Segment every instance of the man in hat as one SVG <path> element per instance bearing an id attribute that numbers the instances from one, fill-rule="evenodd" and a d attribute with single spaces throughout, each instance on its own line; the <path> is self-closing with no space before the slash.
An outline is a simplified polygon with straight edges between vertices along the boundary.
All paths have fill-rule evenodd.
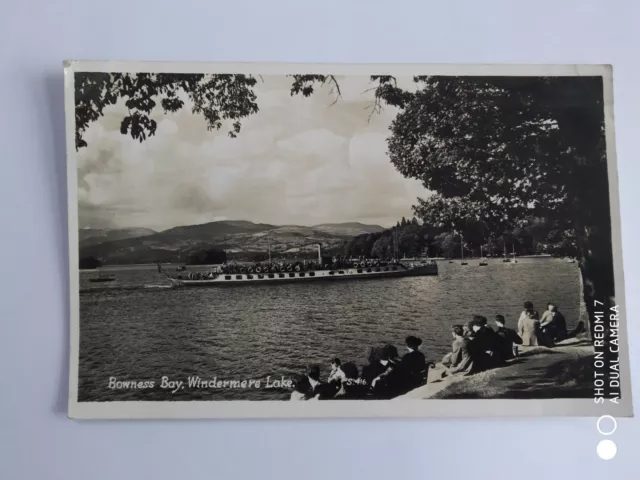
<path id="1" fill-rule="evenodd" d="M 522 345 L 522 338 L 518 335 L 516 331 L 505 326 L 506 321 L 504 315 L 496 315 L 495 319 L 495 323 L 497 327 L 496 333 L 500 339 L 500 347 L 502 358 L 505 360 L 511 359 L 517 356 L 517 349 L 516 345 Z"/>

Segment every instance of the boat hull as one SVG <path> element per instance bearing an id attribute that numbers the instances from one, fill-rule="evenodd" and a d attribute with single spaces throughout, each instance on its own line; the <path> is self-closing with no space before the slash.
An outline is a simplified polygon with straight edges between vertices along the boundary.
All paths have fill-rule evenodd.
<path id="1" fill-rule="evenodd" d="M 114 277 L 99 277 L 95 278 L 90 278 L 89 281 L 95 283 L 103 283 L 115 281 L 117 279 Z"/>
<path id="2" fill-rule="evenodd" d="M 318 270 L 311 272 L 298 272 L 251 274 L 220 274 L 217 278 L 196 280 L 169 278 L 175 286 L 186 287 L 220 287 L 246 285 L 318 282 L 326 282 L 346 280 L 360 280 L 417 276 L 429 276 L 438 275 L 437 264 L 409 268 L 391 267 L 386 271 L 377 271 L 373 268 L 369 269 L 359 269 L 351 268 L 340 270 Z"/>

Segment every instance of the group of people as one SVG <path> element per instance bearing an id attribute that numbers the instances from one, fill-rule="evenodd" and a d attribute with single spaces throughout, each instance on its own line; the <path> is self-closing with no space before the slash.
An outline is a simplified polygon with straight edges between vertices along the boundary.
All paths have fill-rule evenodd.
<path id="1" fill-rule="evenodd" d="M 518 355 L 518 345 L 529 346 L 543 346 L 552 347 L 555 343 L 575 336 L 584 330 L 584 323 L 580 322 L 573 331 L 568 332 L 565 318 L 554 303 L 548 303 L 547 308 L 541 318 L 531 302 L 526 301 L 517 323 L 517 331 L 506 327 L 506 322 L 503 315 L 495 315 L 495 330 L 489 325 L 487 318 L 476 314 L 469 323 L 462 325 L 454 325 L 451 330 L 453 338 L 452 351 L 443 358 L 442 362 L 446 369 L 441 376 L 460 374 L 472 374 L 498 366 Z"/>
<path id="2" fill-rule="evenodd" d="M 405 340 L 407 352 L 400 357 L 397 347 L 390 345 L 371 348 L 368 364 L 360 372 L 354 362 L 342 363 L 338 357 L 332 360 L 330 372 L 325 382 L 320 377 L 320 366 L 311 365 L 305 373 L 294 378 L 290 400 L 359 399 L 368 398 L 389 399 L 405 393 L 427 383 L 428 370 L 435 365 L 427 360 L 420 350 L 423 340 L 410 334 Z M 550 302 L 541 317 L 530 302 L 525 302 L 515 330 L 507 327 L 505 317 L 501 315 L 495 315 L 495 329 L 490 326 L 486 317 L 476 314 L 471 321 L 463 325 L 455 325 L 450 329 L 453 337 L 452 351 L 444 356 L 442 363 L 445 368 L 441 376 L 458 375 L 468 375 L 496 367 L 517 356 L 519 346 L 552 346 L 558 342 L 575 336 L 584 330 L 584 323 L 580 322 L 571 332 L 567 331 L 566 319 L 555 304 Z"/>
<path id="3" fill-rule="evenodd" d="M 320 267 L 317 261 L 305 261 L 292 263 L 284 262 L 258 262 L 251 265 L 231 263 L 223 265 L 221 268 L 222 273 L 229 274 L 275 273 L 297 271 L 307 271 L 316 270 Z"/>
<path id="4" fill-rule="evenodd" d="M 320 368 L 317 364 L 310 366 L 305 374 L 296 376 L 293 381 L 293 390 L 290 400 L 359 399 L 366 398 L 389 399 L 425 384 L 427 380 L 427 372 L 432 363 L 426 361 L 425 355 L 420 351 L 422 340 L 410 334 L 405 340 L 407 351 L 404 355 L 400 356 L 397 348 L 391 344 L 380 347 L 371 348 L 367 365 L 359 372 L 356 364 L 352 362 L 344 363 L 338 358 L 334 358 L 331 363 L 331 369 L 326 381 L 320 380 Z"/>
<path id="5" fill-rule="evenodd" d="M 220 271 L 225 274 L 250 274 L 291 272 L 310 271 L 325 269 L 354 268 L 363 268 L 374 267 L 387 264 L 387 262 L 381 262 L 378 260 L 355 260 L 344 257 L 337 256 L 335 257 L 326 259 L 326 263 L 322 263 L 316 260 L 310 260 L 291 262 L 258 262 L 251 265 L 233 263 L 224 265 L 220 267 Z"/>

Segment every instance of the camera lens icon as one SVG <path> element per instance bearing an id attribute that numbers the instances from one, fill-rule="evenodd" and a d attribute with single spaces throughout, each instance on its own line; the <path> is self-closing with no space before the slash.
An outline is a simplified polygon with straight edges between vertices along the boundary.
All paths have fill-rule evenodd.
<path id="1" fill-rule="evenodd" d="M 609 460 L 615 457 L 617 453 L 617 445 L 611 439 L 602 439 L 597 446 L 597 453 L 600 458 L 604 460 Z M 609 415 L 605 415 L 598 418 L 596 426 L 598 431 L 601 435 L 608 436 L 613 434 L 617 428 L 617 423 L 614 417 Z"/>

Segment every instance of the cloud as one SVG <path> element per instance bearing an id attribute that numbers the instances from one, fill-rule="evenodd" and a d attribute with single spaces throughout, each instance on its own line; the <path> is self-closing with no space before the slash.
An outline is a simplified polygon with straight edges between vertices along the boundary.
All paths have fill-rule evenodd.
<path id="1" fill-rule="evenodd" d="M 201 116 L 192 114 L 189 104 L 175 114 L 152 113 L 158 124 L 156 135 L 141 143 L 119 133 L 119 124 L 126 110 L 121 102 L 105 110 L 105 116 L 90 126 L 84 134 L 89 146 L 78 152 L 78 196 L 81 227 L 145 227 L 160 229 L 221 219 L 242 219 L 278 224 L 309 224 L 354 221 L 391 225 L 403 216 L 411 216 L 411 207 L 419 196 L 427 196 L 428 192 L 417 181 L 404 179 L 394 168 L 386 154 L 386 140 L 389 126 L 398 110 L 390 108 L 369 118 L 367 107 L 373 100 L 368 78 L 362 77 L 339 78 L 343 98 L 333 105 L 335 97 L 327 84 L 309 98 L 289 95 L 290 80 L 280 77 L 265 77 L 256 90 L 260 111 L 245 120 L 238 138 L 230 138 L 224 125 L 220 131 L 208 132 Z"/>

